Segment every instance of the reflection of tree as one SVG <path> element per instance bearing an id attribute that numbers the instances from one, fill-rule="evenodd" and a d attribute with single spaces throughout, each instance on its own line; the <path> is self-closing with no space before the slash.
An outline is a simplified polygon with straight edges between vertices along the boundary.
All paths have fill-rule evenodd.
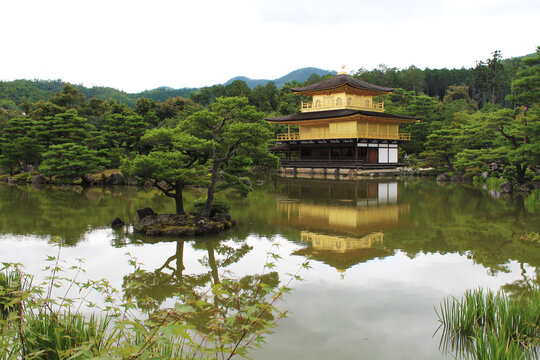
<path id="1" fill-rule="evenodd" d="M 127 222 L 133 222 L 136 217 L 136 209 L 146 206 L 150 206 L 159 211 L 165 207 L 165 199 L 153 191 L 142 191 L 134 187 L 93 187 L 84 189 L 72 186 L 58 187 L 46 187 L 38 189 L 27 186 L 8 186 L 0 183 L 0 231 L 17 235 L 59 236 L 63 241 L 65 245 L 76 245 L 88 230 L 109 226 L 114 217 L 120 217 Z"/>
<path id="2" fill-rule="evenodd" d="M 475 262 L 484 266 L 492 273 L 509 271 L 508 267 L 509 259 L 535 266 L 540 266 L 540 253 L 537 245 L 519 239 L 524 232 L 538 229 L 539 219 L 537 215 L 529 214 L 523 209 L 521 198 L 515 197 L 509 203 L 491 198 L 488 193 L 479 189 L 453 185 L 439 187 L 428 181 L 408 182 L 406 190 L 400 193 L 399 202 L 410 203 L 410 212 L 401 217 L 403 221 L 418 224 L 415 228 L 405 231 L 385 231 L 385 243 L 387 248 L 404 250 L 411 258 L 420 253 L 459 253 L 467 256 Z"/>
<path id="3" fill-rule="evenodd" d="M 212 276 L 214 283 L 219 283 L 218 268 L 224 268 L 232 264 L 237 262 L 250 251 L 252 250 L 252 247 L 244 243 L 240 248 L 235 248 L 216 241 L 207 241 L 201 244 L 207 249 L 207 256 L 200 260 L 200 264 L 210 267 Z M 225 258 L 216 261 L 215 252 Z"/>
<path id="4" fill-rule="evenodd" d="M 221 275 L 220 270 L 238 261 L 253 248 L 243 242 L 239 247 L 216 241 L 206 241 L 198 244 L 193 247 L 207 252 L 199 262 L 208 270 L 198 274 L 187 274 L 183 261 L 185 240 L 177 240 L 175 254 L 169 257 L 162 266 L 151 272 L 136 268 L 134 272 L 124 277 L 123 285 L 125 296 L 135 298 L 139 306 L 145 309 L 154 309 L 158 315 L 160 306 L 168 299 L 190 305 L 196 310 L 186 315 L 182 319 L 202 333 L 229 343 L 235 343 L 243 340 L 263 329 L 263 324 L 274 321 L 273 303 L 277 298 L 268 295 L 279 286 L 279 278 L 276 272 L 248 275 L 238 278 L 232 278 L 230 274 Z"/>
<path id="5" fill-rule="evenodd" d="M 534 288 L 539 286 L 540 274 L 540 268 L 536 267 L 534 271 L 535 271 L 535 277 L 528 276 L 525 267 L 523 263 L 520 263 L 521 275 L 522 278 L 510 283 L 504 285 L 500 288 L 508 294 L 513 297 L 525 296 L 533 292 Z"/>

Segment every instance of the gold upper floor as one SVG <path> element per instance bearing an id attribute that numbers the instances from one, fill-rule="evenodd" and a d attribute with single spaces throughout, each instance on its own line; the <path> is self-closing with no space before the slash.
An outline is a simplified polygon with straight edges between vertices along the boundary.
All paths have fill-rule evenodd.
<path id="1" fill-rule="evenodd" d="M 289 133 L 277 134 L 277 141 L 323 140 L 326 139 L 337 139 L 358 138 L 373 139 L 396 140 L 410 140 L 410 133 L 400 133 L 398 123 L 381 120 L 369 121 L 363 119 L 347 118 L 349 119 L 327 120 L 323 120 L 299 123 L 299 133 L 291 133 L 289 128 Z"/>
<path id="2" fill-rule="evenodd" d="M 343 92 L 320 94 L 314 95 L 312 101 L 301 103 L 301 112 L 323 111 L 330 110 L 349 109 L 374 111 L 381 112 L 385 111 L 383 102 L 374 102 L 372 96 L 364 95 L 365 96 L 350 93 L 343 91 Z"/>

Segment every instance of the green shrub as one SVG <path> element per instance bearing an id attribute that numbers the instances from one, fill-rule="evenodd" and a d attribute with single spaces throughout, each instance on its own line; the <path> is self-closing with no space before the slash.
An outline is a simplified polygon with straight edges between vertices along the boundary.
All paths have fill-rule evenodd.
<path id="1" fill-rule="evenodd" d="M 506 166 L 502 174 L 502 178 L 509 182 L 514 182 L 516 179 L 517 174 L 516 169 L 514 166 Z"/>
<path id="2" fill-rule="evenodd" d="M 534 190 L 525 198 L 524 203 L 525 207 L 527 211 L 533 213 L 540 212 L 540 190 Z"/>
<path id="3" fill-rule="evenodd" d="M 486 180 L 487 187 L 491 190 L 500 189 L 500 186 L 504 179 L 496 177 L 488 177 Z"/>
<path id="4" fill-rule="evenodd" d="M 216 199 L 214 199 L 211 212 L 210 213 L 211 218 L 213 216 L 217 213 L 225 212 L 229 212 L 230 208 L 230 205 L 220 200 Z M 199 198 L 194 201 L 192 205 L 192 212 L 196 214 L 200 214 L 202 211 L 206 202 L 206 198 Z"/>

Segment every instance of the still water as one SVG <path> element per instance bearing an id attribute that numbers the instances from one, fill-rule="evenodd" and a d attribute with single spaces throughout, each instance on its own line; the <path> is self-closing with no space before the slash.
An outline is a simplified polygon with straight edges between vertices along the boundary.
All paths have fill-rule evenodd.
<path id="1" fill-rule="evenodd" d="M 173 202 L 158 192 L 127 187 L 107 188 L 40 188 L 0 185 L 0 261 L 23 263 L 28 273 L 40 274 L 45 257 L 59 252 L 51 240 L 58 236 L 65 245 L 61 250 L 61 258 L 68 263 L 84 257 L 88 277 L 95 279 L 106 277 L 119 289 L 134 270 L 128 264 L 128 253 L 144 264 L 148 276 L 173 281 L 183 275 L 208 273 L 213 282 L 225 273 L 239 276 L 261 274 L 270 249 L 283 257 L 276 265 L 280 280 L 284 281 L 308 257 L 312 269 L 300 271 L 304 281 L 291 283 L 293 290 L 278 307 L 291 311 L 289 317 L 281 321 L 275 333 L 269 336 L 265 347 L 250 354 L 255 359 L 447 359 L 454 358 L 439 348 L 440 334 L 433 335 L 438 326 L 435 309 L 446 296 L 461 296 L 466 290 L 480 287 L 518 292 L 536 281 L 540 264 L 540 246 L 520 239 L 523 235 L 540 231 L 540 215 L 527 213 L 521 197 L 495 199 L 489 192 L 464 186 L 450 185 L 441 186 L 432 181 L 362 181 L 268 178 L 246 198 L 229 195 L 225 200 L 232 205 L 231 211 L 238 225 L 228 232 L 211 237 L 184 240 L 148 238 L 131 233 L 129 225 L 120 231 L 112 231 L 108 225 L 116 216 L 128 223 L 136 221 L 136 209 L 149 205 L 158 213 L 173 212 Z M 152 291 L 166 303 L 169 286 L 164 283 Z M 187 202 L 204 195 L 200 190 L 194 190 L 186 194 Z"/>

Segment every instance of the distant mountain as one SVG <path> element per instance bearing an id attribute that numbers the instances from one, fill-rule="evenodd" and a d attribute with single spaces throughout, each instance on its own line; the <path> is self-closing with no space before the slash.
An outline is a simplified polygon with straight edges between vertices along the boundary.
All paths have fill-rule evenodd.
<path id="1" fill-rule="evenodd" d="M 223 85 L 228 85 L 234 81 L 239 80 L 246 82 L 246 83 L 251 90 L 258 85 L 265 86 L 268 82 L 273 81 L 278 88 L 282 87 L 285 83 L 293 81 L 293 80 L 302 83 L 306 81 L 313 73 L 319 76 L 334 75 L 338 73 L 335 71 L 330 71 L 312 67 L 306 67 L 291 72 L 277 79 L 272 80 L 262 79 L 253 79 L 243 76 L 238 76 L 231 79 L 224 83 Z"/>
<path id="2" fill-rule="evenodd" d="M 17 105 L 26 102 L 33 103 L 39 100 L 47 101 L 52 95 L 60 91 L 66 83 L 60 80 L 16 80 L 12 81 L 0 81 L 0 105 L 7 101 L 11 101 Z M 143 97 L 163 102 L 170 97 L 175 97 L 180 96 L 188 99 L 190 95 L 195 89 L 185 88 L 179 89 L 175 89 L 168 87 L 162 87 L 137 93 L 128 93 L 109 87 L 94 87 L 88 88 L 82 85 L 74 85 L 87 99 L 94 98 L 105 100 L 112 100 L 134 107 L 138 98 Z"/>
<path id="3" fill-rule="evenodd" d="M 11 101 L 17 105 L 26 102 L 33 103 L 39 100 L 47 100 L 54 94 L 60 91 L 66 82 L 59 80 L 16 80 L 12 81 L 0 81 L 0 105 L 6 101 Z M 163 102 L 170 97 L 175 97 L 180 96 L 185 98 L 189 98 L 190 94 L 198 89 L 192 88 L 184 88 L 176 89 L 168 87 L 160 87 L 152 90 L 148 90 L 138 93 L 129 93 L 108 87 L 94 87 L 88 88 L 82 85 L 73 85 L 89 99 L 92 97 L 105 100 L 113 100 L 134 107 L 138 98 L 143 97 Z M 293 71 L 286 75 L 274 80 L 258 79 L 251 79 L 246 77 L 240 76 L 231 79 L 222 85 L 227 85 L 236 80 L 241 80 L 246 82 L 249 88 L 253 88 L 259 85 L 265 85 L 272 80 L 278 88 L 283 86 L 286 82 L 296 81 L 303 84 L 311 75 L 315 74 L 322 77 L 331 74 L 336 74 L 336 71 L 328 71 L 312 67 L 308 67 Z"/>

